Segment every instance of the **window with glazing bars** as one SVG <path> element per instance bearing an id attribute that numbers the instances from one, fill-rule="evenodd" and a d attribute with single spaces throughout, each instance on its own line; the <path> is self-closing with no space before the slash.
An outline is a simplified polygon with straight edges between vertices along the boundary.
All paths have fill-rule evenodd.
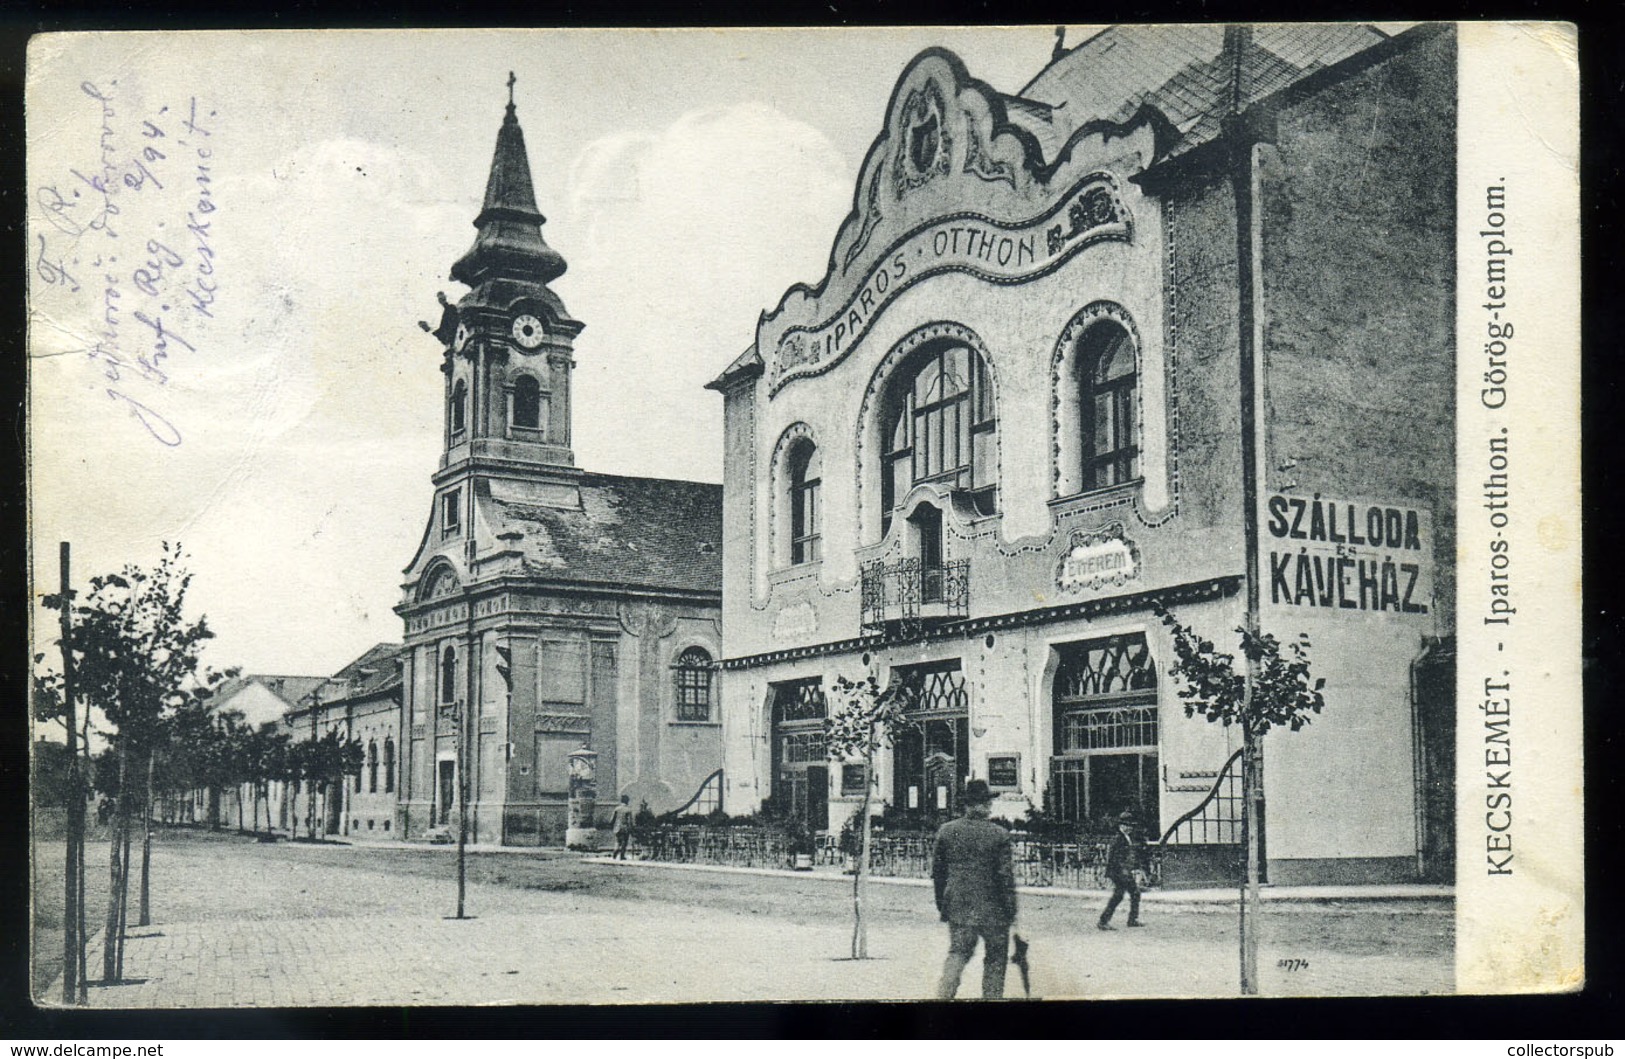
<path id="1" fill-rule="evenodd" d="M 774 684 L 774 705 L 775 721 L 780 723 L 800 721 L 823 720 L 827 715 L 827 705 L 820 679 L 814 679 Z"/>
<path id="2" fill-rule="evenodd" d="M 907 667 L 899 667 L 896 677 L 913 692 L 907 708 L 911 711 L 968 711 L 969 701 L 965 679 L 958 660 Z"/>
<path id="3" fill-rule="evenodd" d="M 964 344 L 946 344 L 910 361 L 892 384 L 887 406 L 882 505 L 888 515 L 918 481 L 942 481 L 967 492 L 978 512 L 992 514 L 996 500 L 996 419 L 991 384 L 980 356 Z"/>
<path id="4" fill-rule="evenodd" d="M 791 522 L 791 563 L 798 564 L 816 561 L 821 557 L 820 512 L 821 479 L 819 475 L 817 447 L 809 440 L 804 438 L 795 443 L 789 457 Z"/>
<path id="5" fill-rule="evenodd" d="M 708 722 L 711 718 L 711 695 L 712 659 L 708 652 L 699 647 L 691 647 L 681 652 L 674 667 L 676 690 L 676 720 L 692 722 Z"/>
<path id="6" fill-rule="evenodd" d="M 1061 647 L 1061 661 L 1055 680 L 1056 754 L 1111 750 L 1156 749 L 1157 740 L 1156 672 L 1144 634 L 1130 634 Z"/>
<path id="7" fill-rule="evenodd" d="M 1091 326 L 1080 339 L 1077 366 L 1079 377 L 1083 454 L 1083 489 L 1097 489 L 1137 479 L 1140 475 L 1138 458 L 1135 348 L 1129 334 L 1120 324 L 1106 319 Z"/>

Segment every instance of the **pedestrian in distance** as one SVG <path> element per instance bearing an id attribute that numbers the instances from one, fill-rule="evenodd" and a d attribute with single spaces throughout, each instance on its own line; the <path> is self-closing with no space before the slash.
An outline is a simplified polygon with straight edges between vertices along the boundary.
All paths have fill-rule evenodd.
<path id="1" fill-rule="evenodd" d="M 938 999 L 951 999 L 956 995 L 963 971 L 972 957 L 978 937 L 984 946 L 982 993 L 984 999 L 1002 998 L 1011 927 L 1017 914 L 1011 840 L 1007 830 L 989 819 L 993 797 L 985 781 L 973 779 L 966 783 L 963 798 L 964 816 L 945 825 L 938 832 L 933 853 L 933 875 L 936 903 L 941 919 L 949 924 L 949 951 L 938 987 Z"/>
<path id="2" fill-rule="evenodd" d="M 1130 903 L 1127 925 L 1131 927 L 1143 926 L 1140 920 L 1140 903 L 1141 895 L 1137 872 L 1142 869 L 1143 847 L 1137 835 L 1135 815 L 1125 810 L 1118 818 L 1118 831 L 1109 844 L 1106 857 L 1105 874 L 1114 886 L 1113 893 L 1102 912 L 1097 924 L 1099 930 L 1113 930 L 1110 921 L 1126 893 L 1129 897 Z"/>
<path id="3" fill-rule="evenodd" d="M 616 840 L 616 848 L 612 858 L 625 860 L 633 828 L 634 812 L 630 807 L 630 795 L 623 794 L 611 814 L 611 828 Z"/>

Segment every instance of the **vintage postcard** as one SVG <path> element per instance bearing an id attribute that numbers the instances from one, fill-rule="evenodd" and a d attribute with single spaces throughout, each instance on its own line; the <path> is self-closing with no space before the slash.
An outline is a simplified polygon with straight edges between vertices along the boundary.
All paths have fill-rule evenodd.
<path id="1" fill-rule="evenodd" d="M 41 1007 L 168 1008 L 1558 992 L 1582 987 L 1577 33 L 1561 24 L 1310 23 L 891 29 L 45 34 L 28 48 L 29 458 L 33 643 L 32 996 Z"/>

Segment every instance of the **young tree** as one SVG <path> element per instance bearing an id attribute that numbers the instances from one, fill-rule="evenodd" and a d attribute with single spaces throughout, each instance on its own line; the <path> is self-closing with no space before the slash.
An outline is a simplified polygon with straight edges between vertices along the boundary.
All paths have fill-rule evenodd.
<path id="1" fill-rule="evenodd" d="M 1217 650 L 1213 642 L 1181 622 L 1159 603 L 1154 609 L 1170 633 L 1177 661 L 1169 673 L 1177 681 L 1186 716 L 1203 716 L 1208 722 L 1241 728 L 1243 740 L 1242 766 L 1243 836 L 1246 864 L 1240 895 L 1240 952 L 1242 993 L 1257 993 L 1258 965 L 1256 920 L 1259 904 L 1259 804 L 1262 794 L 1259 767 L 1260 740 L 1270 729 L 1282 726 L 1297 732 L 1322 710 L 1324 679 L 1312 677 L 1309 654 L 1310 642 L 1305 633 L 1284 647 L 1275 636 L 1237 627 L 1245 667 L 1238 673 L 1234 655 Z"/>
<path id="2" fill-rule="evenodd" d="M 68 644 L 73 656 L 76 690 L 90 708 L 98 709 L 112 730 L 110 739 L 119 763 L 117 814 L 110 842 L 110 888 L 103 960 L 104 981 L 119 981 L 122 973 L 123 927 L 127 920 L 132 785 L 129 781 L 132 765 L 146 766 L 164 734 L 164 722 L 184 698 L 184 690 L 198 671 L 200 646 L 213 635 L 204 619 L 188 620 L 184 609 L 191 580 L 180 546 L 164 542 L 160 562 L 150 570 L 128 564 L 121 573 L 91 578 L 89 594 L 72 606 L 72 629 Z M 61 607 L 60 594 L 44 598 L 45 606 Z"/>
<path id="3" fill-rule="evenodd" d="M 876 781 L 875 758 L 881 749 L 892 745 L 898 732 L 913 723 L 905 713 L 912 702 L 912 690 L 900 681 L 881 688 L 875 675 L 855 681 L 839 675 L 834 684 L 834 696 L 839 705 L 825 723 L 826 752 L 833 761 L 860 761 L 864 769 L 864 791 L 859 813 L 861 844 L 854 871 L 853 892 L 854 926 L 851 947 L 851 959 L 867 959 L 867 894 L 872 838 L 871 808 Z"/>

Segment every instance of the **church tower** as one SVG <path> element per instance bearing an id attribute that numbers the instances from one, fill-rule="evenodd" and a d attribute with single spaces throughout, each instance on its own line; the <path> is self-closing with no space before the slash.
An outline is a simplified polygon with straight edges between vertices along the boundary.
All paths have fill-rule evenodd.
<path id="1" fill-rule="evenodd" d="M 573 342 L 585 325 L 572 318 L 549 284 L 567 271 L 563 257 L 545 242 L 541 229 L 546 220 L 537 207 L 523 133 L 517 118 L 510 73 L 510 97 L 498 135 L 482 208 L 474 220 L 474 245 L 451 267 L 451 278 L 471 288 L 455 306 L 444 303 L 441 324 L 432 331 L 445 345 L 445 445 L 437 486 L 480 475 L 544 470 L 561 482 L 568 482 L 574 463 L 570 435 L 570 390 Z"/>
<path id="2" fill-rule="evenodd" d="M 419 324 L 439 341 L 444 387 L 443 446 L 428 525 L 402 585 L 402 781 L 395 832 L 411 839 L 456 832 L 465 806 L 472 841 L 552 845 L 565 835 L 568 760 L 586 748 L 596 755 L 598 785 L 609 806 L 621 792 L 660 809 L 693 797 L 703 784 L 720 791 L 720 724 L 708 705 L 720 607 L 720 488 L 706 484 L 597 474 L 577 468 L 571 442 L 573 345 L 583 328 L 550 285 L 566 271 L 566 261 L 546 241 L 509 74 L 509 94 L 471 247 L 451 266 L 450 278 L 469 289 L 455 304 L 442 293 L 439 325 Z M 679 724 L 667 673 L 685 683 L 688 710 Z"/>

